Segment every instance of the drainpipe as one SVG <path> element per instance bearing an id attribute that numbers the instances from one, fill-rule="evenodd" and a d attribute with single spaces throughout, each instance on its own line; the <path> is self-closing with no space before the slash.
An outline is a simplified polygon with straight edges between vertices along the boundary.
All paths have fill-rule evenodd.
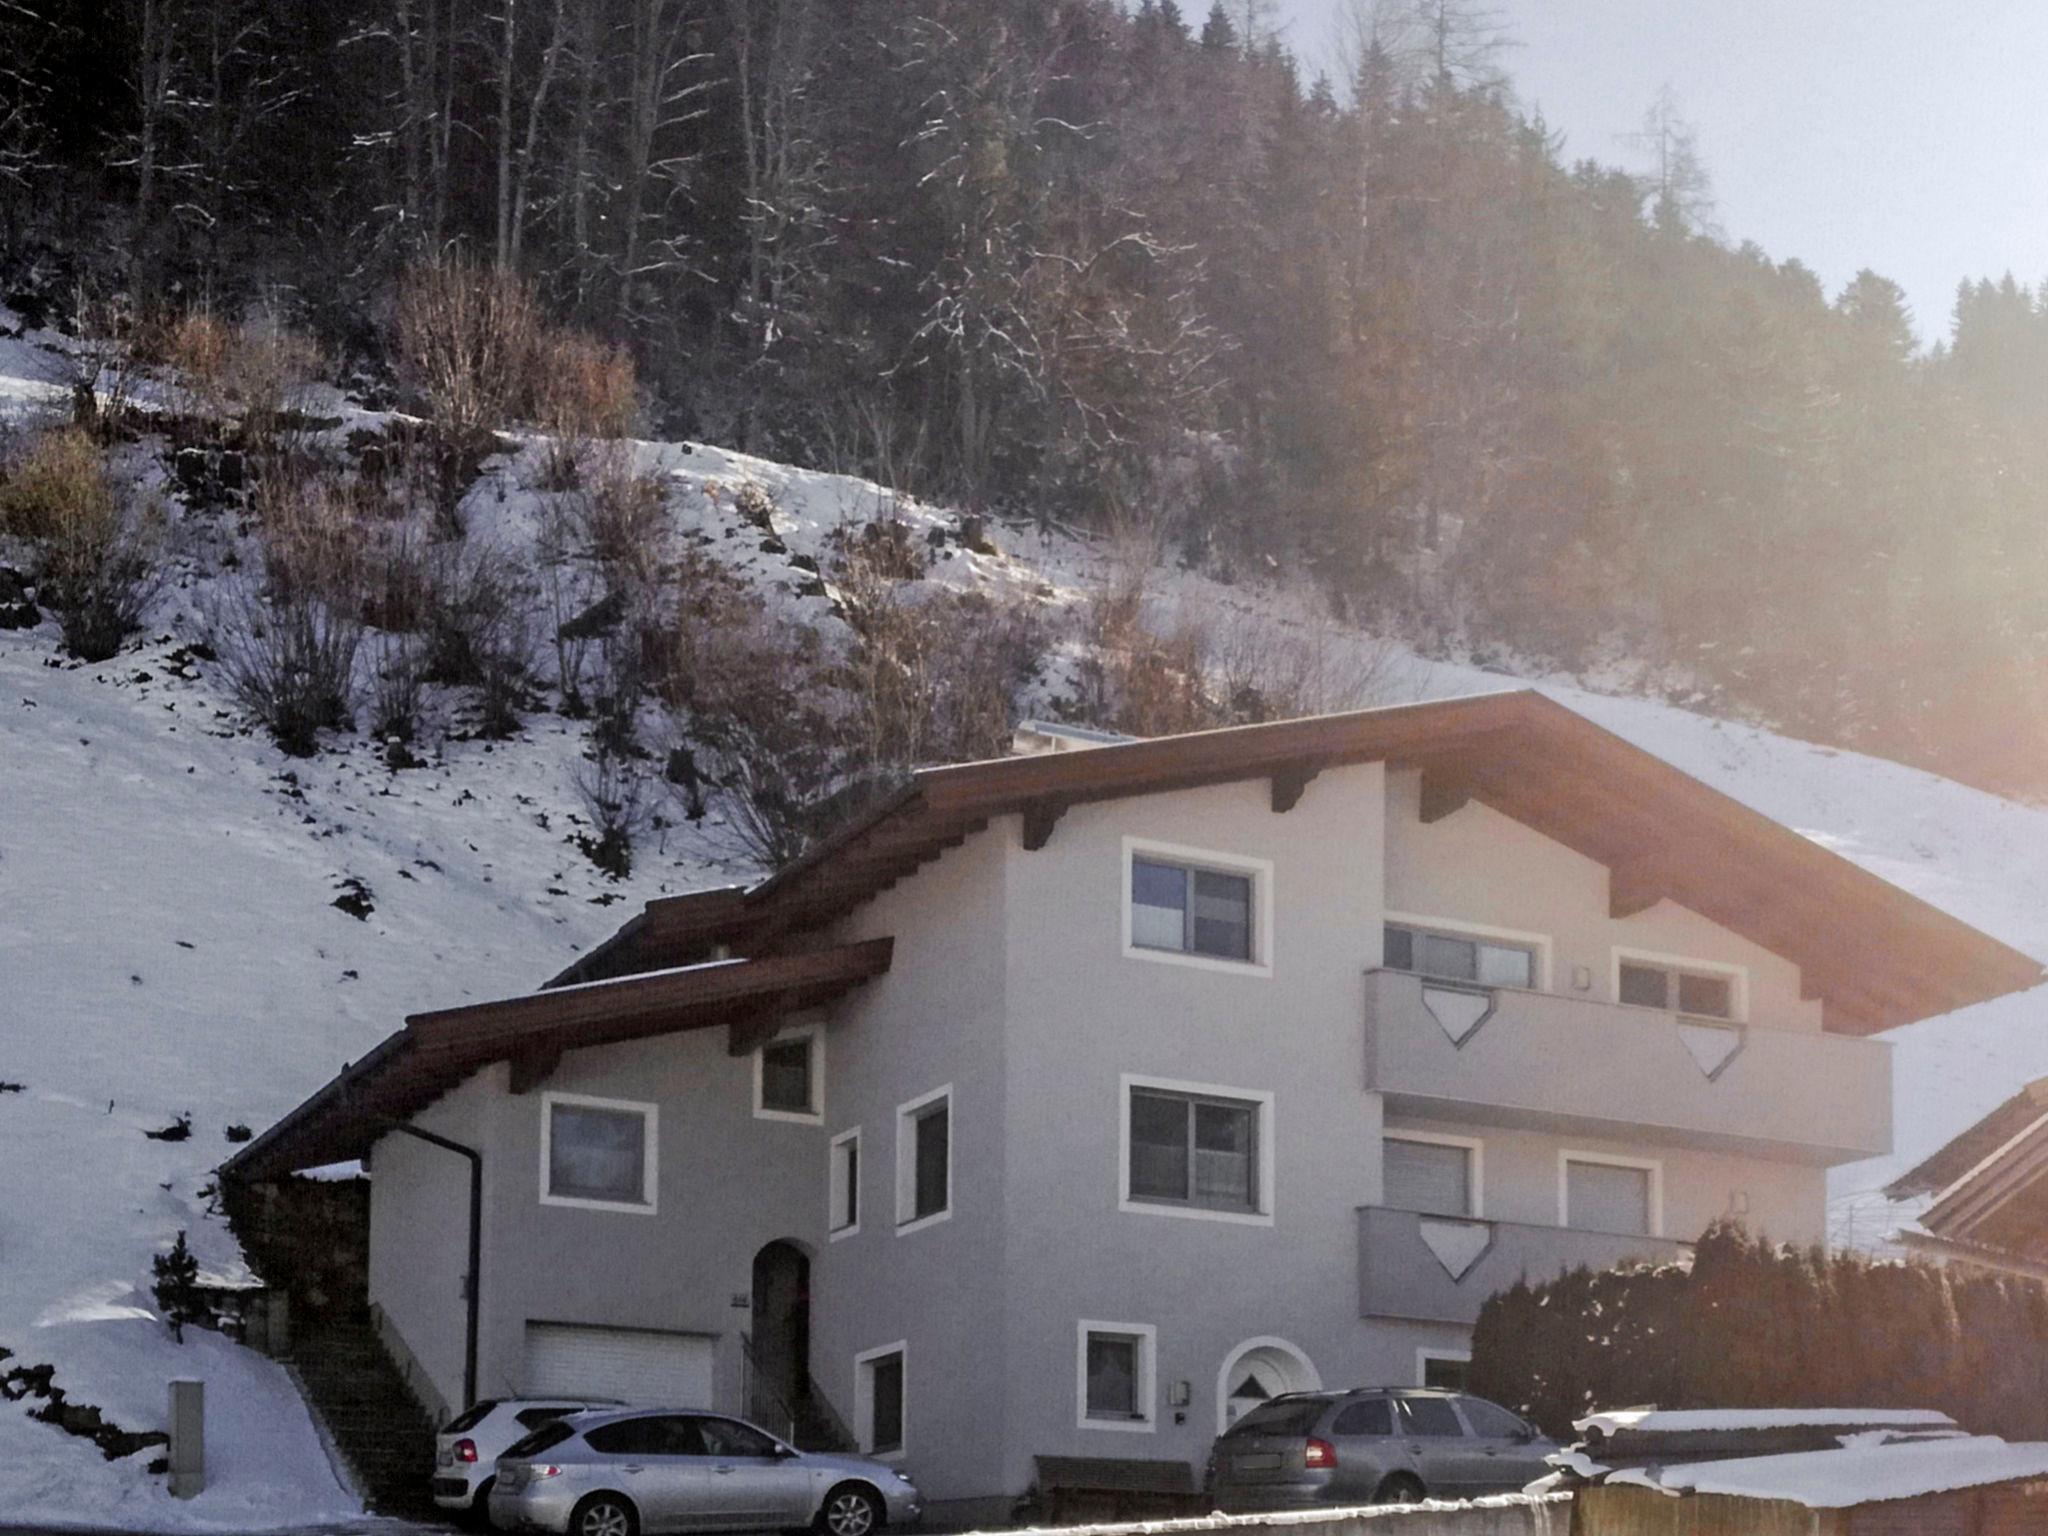
<path id="1" fill-rule="evenodd" d="M 406 1135 L 464 1157 L 470 1164 L 467 1263 L 465 1283 L 466 1312 L 464 1381 L 464 1399 L 457 1412 L 467 1409 L 477 1401 L 480 1298 L 479 1291 L 481 1248 L 482 1156 L 477 1149 L 408 1123 L 389 1120 L 384 1127 L 389 1131 Z"/>

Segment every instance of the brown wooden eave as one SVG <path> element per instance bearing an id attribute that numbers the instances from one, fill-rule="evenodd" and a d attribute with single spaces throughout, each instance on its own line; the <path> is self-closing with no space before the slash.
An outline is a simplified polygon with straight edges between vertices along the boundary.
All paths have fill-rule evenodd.
<path id="1" fill-rule="evenodd" d="M 416 1113 L 479 1069 L 501 1060 L 514 1062 L 516 1078 L 570 1050 L 720 1026 L 757 1033 L 764 1021 L 827 1004 L 890 969 L 894 939 L 885 937 L 749 959 L 716 961 L 420 1014 L 245 1147 L 223 1167 L 223 1176 L 246 1182 L 362 1156 L 390 1124 Z"/>

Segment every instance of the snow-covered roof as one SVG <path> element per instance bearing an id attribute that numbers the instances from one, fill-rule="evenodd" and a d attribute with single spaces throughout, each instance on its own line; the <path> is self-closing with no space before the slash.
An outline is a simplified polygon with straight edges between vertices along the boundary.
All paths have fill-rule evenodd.
<path id="1" fill-rule="evenodd" d="M 1760 1430 L 1812 1427 L 1954 1428 L 1952 1418 L 1934 1410 L 1853 1408 L 1802 1408 L 1675 1410 L 1636 1408 L 1594 1414 L 1573 1423 L 1578 1433 L 1611 1435 L 1621 1431 L 1643 1434 Z"/>
<path id="2" fill-rule="evenodd" d="M 1813 1509 L 1833 1509 L 1900 1500 L 2000 1483 L 2048 1477 L 2048 1443 L 2010 1443 L 1996 1437 L 1953 1437 L 1854 1445 L 1838 1449 L 1658 1467 L 1626 1468 L 1609 1473 L 1607 1483 L 1638 1485 L 1674 1494 L 1690 1493 L 1793 1502 Z"/>

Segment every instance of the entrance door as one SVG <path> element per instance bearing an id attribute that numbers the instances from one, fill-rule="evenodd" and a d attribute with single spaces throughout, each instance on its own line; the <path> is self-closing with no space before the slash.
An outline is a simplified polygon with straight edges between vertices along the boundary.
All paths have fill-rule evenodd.
<path id="1" fill-rule="evenodd" d="M 1232 1370 L 1232 1383 L 1227 1397 L 1226 1428 L 1251 1410 L 1288 1390 L 1280 1371 L 1272 1362 L 1260 1356 L 1248 1356 Z"/>
<path id="2" fill-rule="evenodd" d="M 776 1434 L 795 1439 L 808 1383 L 809 1323 L 809 1259 L 795 1244 L 779 1240 L 763 1246 L 753 1261 L 747 1416 Z"/>

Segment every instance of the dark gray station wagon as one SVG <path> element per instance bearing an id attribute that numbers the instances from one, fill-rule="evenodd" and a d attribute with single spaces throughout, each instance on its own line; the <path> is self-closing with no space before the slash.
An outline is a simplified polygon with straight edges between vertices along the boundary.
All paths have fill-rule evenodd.
<path id="1" fill-rule="evenodd" d="M 1412 1502 L 1427 1497 L 1459 1499 L 1516 1490 L 1548 1473 L 1544 1458 L 1558 1448 L 1515 1414 L 1486 1400 L 1441 1389 L 1389 1389 L 1283 1394 L 1249 1411 L 1214 1442 L 1206 1475 L 1206 1490 L 1218 1510 L 1243 1513 L 1321 1506 Z"/>

